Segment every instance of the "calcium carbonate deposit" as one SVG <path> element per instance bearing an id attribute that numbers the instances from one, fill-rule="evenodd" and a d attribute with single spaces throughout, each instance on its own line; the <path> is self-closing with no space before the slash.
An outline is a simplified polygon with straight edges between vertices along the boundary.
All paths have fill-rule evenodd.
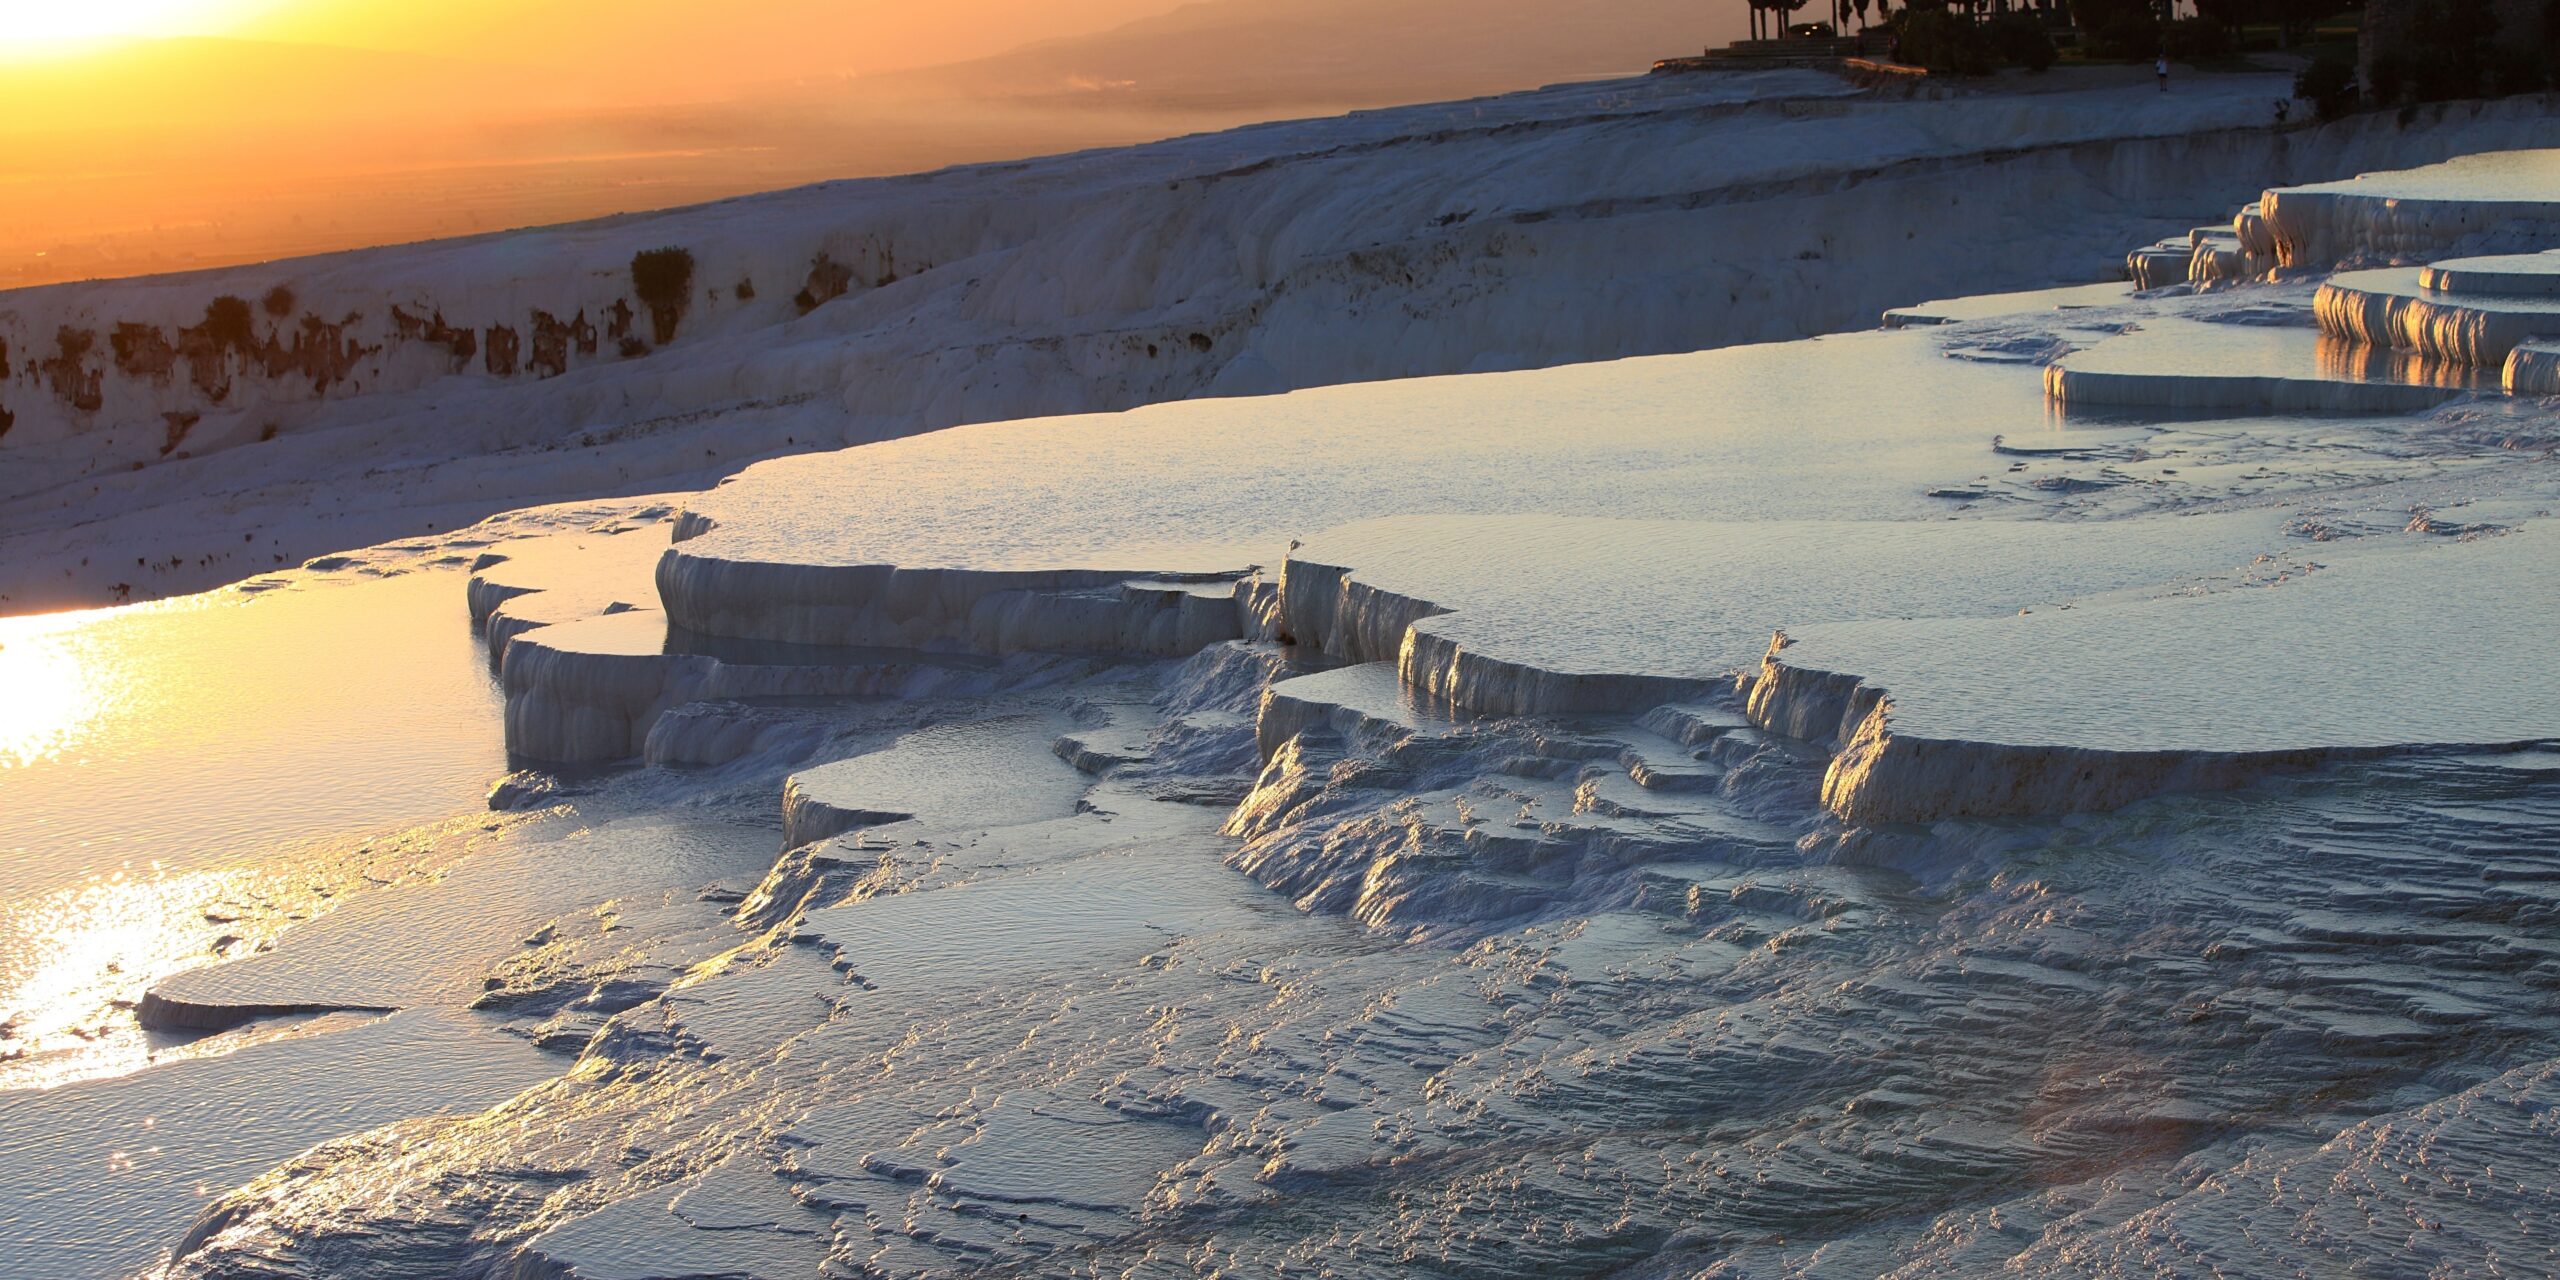
<path id="1" fill-rule="evenodd" d="M 1198 286 L 1191 318 L 1117 338 L 1175 348 L 1179 379 L 914 411 L 950 429 L 755 462 L 703 490 L 523 511 L 274 574 L 231 602 L 245 610 L 433 575 L 504 708 L 481 725 L 512 757 L 481 811 L 379 837 L 339 880 L 323 853 L 205 918 L 211 953 L 70 993 L 136 1062 L 7 1023 L 37 1087 L 0 1092 L 0 1258 L 29 1275 L 198 1277 L 1789 1276 L 2542 1275 L 2560 1255 L 2560 409 L 2461 350 L 2341 323 L 2337 294 L 2384 270 L 2451 298 L 2537 298 L 2539 218 L 2479 221 L 2554 162 L 2549 115 L 2418 121 L 2394 146 L 2506 154 L 2330 187 L 2274 189 L 2150 283 L 1894 304 L 1885 329 L 1541 368 L 1573 356 L 1669 350 L 1656 329 L 1607 353 L 1517 339 L 1488 358 L 1317 359 L 1388 330 L 1313 323 L 1350 304 Z M 537 393 L 419 380 L 403 396 L 673 397 L 694 409 L 887 436 L 877 352 L 821 307 L 774 353 L 743 317 L 635 363 L 663 388 L 572 369 Z M 1292 237 L 1290 208 L 1159 223 L 1166 196 L 1414 143 L 1352 139 L 1211 180 L 1188 159 L 1250 141 L 1193 141 L 1088 165 L 1161 166 L 1117 196 L 1145 244 L 1228 258 L 1363 259 Z M 1011 273 L 1080 259 L 991 204 L 945 228 L 973 280 L 870 320 L 1031 296 Z M 1553 312 L 1614 317 L 1630 260 L 1521 231 Z M 1354 291 L 1434 345 L 1473 287 L 1428 272 Z M 1664 310 L 1791 315 L 1733 338 L 1823 327 L 1777 291 L 1744 299 L 1690 271 L 1655 299 Z M 1806 93 L 1790 110 L 1913 143 L 1943 107 Z M 2360 153 L 2337 125 L 2186 144 L 2206 157 Z M 1927 225 L 1928 257 L 1990 264 L 2021 242 L 1964 221 Z M 713 410 L 712 369 L 826 391 L 805 402 Z M 1094 235 L 1115 316 L 1142 309 L 1134 240 Z M 1013 335 L 1070 367 L 1099 332 L 1017 311 Z M 1593 109 L 1551 145 L 1672 128 L 1566 96 Z M 864 188 L 945 211 L 975 173 Z M 1052 376 L 993 346 L 956 363 L 986 382 Z M 1701 137 L 1797 126 L 1686 105 Z M 389 652 L 345 679 L 417 682 L 424 665 Z M 806 239 L 732 262 L 767 276 L 804 259 Z"/>

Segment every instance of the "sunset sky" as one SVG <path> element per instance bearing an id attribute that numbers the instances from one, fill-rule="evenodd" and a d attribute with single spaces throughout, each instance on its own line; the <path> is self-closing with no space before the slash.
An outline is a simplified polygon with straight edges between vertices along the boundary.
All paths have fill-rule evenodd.
<path id="1" fill-rule="evenodd" d="M 0 0 L 0 287 L 210 266 L 657 208 L 816 181 L 1121 144 L 1263 120 L 1499 92 L 1561 80 L 1627 73 L 1739 32 L 1743 7 L 1690 0 L 767 0 L 747 5 L 698 0 L 441 0 Z"/>
<path id="2" fill-rule="evenodd" d="M 679 73 L 699 88 L 885 70 L 959 60 L 1058 36 L 1094 31 L 1180 7 L 1183 0 L 1079 0 L 1071 5 L 1022 0 L 957 0 L 929 5 L 900 0 L 768 0 L 746 7 L 707 5 L 700 0 L 547 0 L 443 0 L 435 4 L 385 4 L 375 0 L 7 0 L 0 4 L 0 42 L 14 61 L 73 58 L 94 52 L 98 41 L 123 37 L 221 37 L 421 54 L 483 63 L 532 65 L 618 96 L 653 96 L 666 82 L 648 70 Z"/>

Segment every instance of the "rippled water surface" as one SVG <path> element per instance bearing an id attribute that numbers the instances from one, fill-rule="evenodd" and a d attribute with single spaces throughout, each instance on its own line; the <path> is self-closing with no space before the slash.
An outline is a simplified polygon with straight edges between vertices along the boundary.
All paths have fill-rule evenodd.
<path id="1" fill-rule="evenodd" d="M 143 1045 L 114 1005 L 152 977 L 210 960 L 254 933 L 258 904 L 281 918 L 305 909 L 289 899 L 338 891 L 300 872 L 305 855 L 367 834 L 471 809 L 502 764 L 496 691 L 464 620 L 458 573 L 424 572 L 388 578 L 314 582 L 267 594 L 228 591 L 121 609 L 0 620 L 0 1088 L 120 1070 Z M 360 881 L 360 866 L 333 878 Z"/>

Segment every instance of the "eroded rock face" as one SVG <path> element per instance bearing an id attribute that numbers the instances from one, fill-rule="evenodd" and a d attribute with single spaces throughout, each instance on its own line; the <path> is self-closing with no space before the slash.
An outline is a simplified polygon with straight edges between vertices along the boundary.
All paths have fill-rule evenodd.
<path id="1" fill-rule="evenodd" d="M 528 367 L 542 377 L 558 377 L 570 368 L 572 349 L 581 357 L 593 356 L 597 349 L 597 331 L 581 311 L 564 321 L 538 309 L 533 314 L 532 337 Z"/>
<path id="2" fill-rule="evenodd" d="M 165 382 L 175 366 L 178 352 L 157 327 L 120 321 L 110 339 L 118 371 L 129 376 L 152 378 Z"/>
<path id="3" fill-rule="evenodd" d="M 457 328 L 448 324 L 440 310 L 431 312 L 427 318 L 421 319 L 395 306 L 390 311 L 397 332 L 404 338 L 420 340 L 445 349 L 451 356 L 450 373 L 462 373 L 478 353 L 479 341 L 477 331 L 468 327 Z"/>
<path id="4" fill-rule="evenodd" d="M 309 382 L 313 396 L 322 396 L 338 385 L 353 383 L 357 371 L 382 348 L 364 344 L 350 332 L 362 323 L 362 315 L 351 313 L 334 322 L 305 313 L 287 345 L 278 334 L 270 334 L 258 353 L 269 379 L 299 378 Z"/>
<path id="5" fill-rule="evenodd" d="M 229 403 L 241 378 L 259 379 L 271 384 L 309 384 L 310 394 L 321 397 L 349 382 L 358 369 L 382 348 L 366 345 L 351 334 L 363 321 L 357 313 L 333 322 L 308 313 L 292 325 L 279 321 L 261 334 L 242 299 L 227 296 L 215 299 L 198 323 L 178 328 L 173 337 L 155 325 L 118 321 L 109 337 L 114 373 L 167 389 L 180 363 L 187 368 L 187 387 L 201 408 L 166 410 L 161 414 L 202 412 Z M 91 376 L 76 371 L 92 341 L 74 341 L 84 354 L 72 358 L 70 345 L 61 348 L 76 369 L 67 376 L 76 389 L 70 395 L 76 404 L 93 390 L 102 401 L 104 369 Z M 397 316 L 403 336 L 424 336 L 427 331 L 404 316 Z"/>
<path id="6" fill-rule="evenodd" d="M 364 309 L 352 309 L 332 319 L 316 311 L 293 312 L 299 295 L 279 284 L 255 307 L 237 295 L 216 295 L 191 322 L 169 325 L 119 318 L 105 326 L 105 351 L 99 349 L 99 330 L 87 325 L 63 325 L 53 337 L 54 354 L 38 366 L 52 403 L 80 420 L 73 427 L 105 437 L 127 426 L 235 411 L 266 414 L 311 402 L 354 399 L 369 382 L 378 387 L 427 371 L 447 376 L 475 372 L 498 379 L 557 377 L 598 354 L 600 333 L 583 308 L 560 314 L 536 306 L 524 312 L 523 322 L 488 325 L 485 353 L 481 328 L 451 323 L 441 307 L 393 304 L 383 309 L 387 327 L 368 323 Z M 421 363 L 405 356 L 412 347 L 434 351 L 439 358 Z M 627 326 L 629 304 L 616 298 Z M 238 434 L 225 432 L 222 445 L 235 442 Z M 159 450 L 151 459 L 171 457 L 174 450 Z"/>
<path id="7" fill-rule="evenodd" d="M 90 330 L 65 326 L 56 331 L 55 353 L 43 362 L 41 368 L 54 395 L 78 414 L 93 414 L 103 407 L 105 368 L 91 369 L 88 364 L 96 343 L 96 334 Z"/>
<path id="8" fill-rule="evenodd" d="M 514 376 L 518 369 L 521 349 L 521 339 L 515 327 L 503 326 L 491 326 L 486 332 L 484 368 L 492 376 L 502 378 Z"/>
<path id="9" fill-rule="evenodd" d="M 838 263 L 822 249 L 812 260 L 806 280 L 794 302 L 804 313 L 844 295 L 851 288 L 852 272 L 849 266 Z"/>

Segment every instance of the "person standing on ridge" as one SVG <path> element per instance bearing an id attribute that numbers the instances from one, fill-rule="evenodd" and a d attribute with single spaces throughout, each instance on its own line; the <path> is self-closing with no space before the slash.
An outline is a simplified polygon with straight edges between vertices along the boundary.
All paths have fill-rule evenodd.
<path id="1" fill-rule="evenodd" d="M 2169 64 L 2164 51 L 2155 61 L 2155 72 L 2160 90 L 2165 93 L 2168 85 L 2169 69 Z"/>

